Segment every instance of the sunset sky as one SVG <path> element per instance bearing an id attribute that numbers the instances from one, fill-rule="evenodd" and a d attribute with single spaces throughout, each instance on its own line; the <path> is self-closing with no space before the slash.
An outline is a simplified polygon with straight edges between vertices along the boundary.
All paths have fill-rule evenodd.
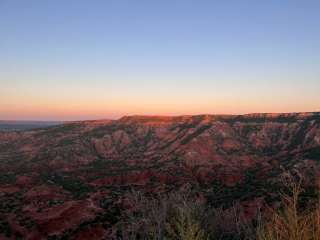
<path id="1" fill-rule="evenodd" d="M 238 114 L 256 112 L 281 112 L 320 111 L 320 1 L 269 0 L 265 1 L 229 0 L 212 1 L 162 0 L 31 0 L 26 1 L 10 0 L 0 0 L 0 119 L 37 120 L 73 120 L 107 118 L 117 118 L 124 115 L 142 114 L 165 115 L 200 114 Z"/>

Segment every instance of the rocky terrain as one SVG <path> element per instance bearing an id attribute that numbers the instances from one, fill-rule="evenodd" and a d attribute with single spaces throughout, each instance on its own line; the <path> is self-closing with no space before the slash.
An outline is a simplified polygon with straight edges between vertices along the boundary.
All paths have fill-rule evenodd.
<path id="1" fill-rule="evenodd" d="M 255 114 L 235 116 L 229 115 L 207 115 L 172 117 L 144 116 L 124 117 L 118 120 L 72 122 L 67 124 L 39 129 L 23 131 L 0 132 L 0 239 L 109 239 L 113 225 L 118 221 L 119 214 L 126 204 L 126 192 L 136 189 L 152 194 L 169 191 L 188 184 L 197 189 L 212 205 L 229 208 L 235 200 L 247 207 L 247 215 L 254 214 L 255 208 L 268 204 L 273 204 L 277 199 L 279 177 L 284 169 L 294 170 L 304 176 L 309 186 L 313 186 L 320 173 L 320 113 L 294 113 L 290 114 Z M 311 190 L 305 194 L 313 195 Z"/>

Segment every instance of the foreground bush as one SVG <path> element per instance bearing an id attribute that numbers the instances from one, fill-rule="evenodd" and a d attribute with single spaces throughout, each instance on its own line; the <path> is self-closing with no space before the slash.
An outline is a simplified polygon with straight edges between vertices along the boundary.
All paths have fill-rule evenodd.
<path id="1" fill-rule="evenodd" d="M 133 240 L 139 239 L 166 240 L 198 240 L 221 239 L 252 239 L 246 237 L 251 230 L 251 237 L 255 234 L 252 227 L 247 227 L 247 224 L 243 224 L 241 210 L 240 206 L 235 204 L 233 208 L 227 210 L 211 208 L 205 201 L 195 193 L 189 190 L 185 190 L 168 194 L 152 197 L 144 195 L 139 192 L 133 192 L 130 196 L 132 208 L 123 211 L 122 220 L 117 226 L 117 237 L 114 239 Z"/>
<path id="2" fill-rule="evenodd" d="M 120 231 L 120 239 L 153 239 L 157 240 L 164 239 L 170 239 L 201 240 L 208 238 L 204 229 L 202 221 L 206 219 L 204 208 L 204 204 L 199 201 L 190 201 L 188 194 L 174 193 L 168 195 L 153 197 L 148 197 L 138 192 L 133 192 L 129 199 L 132 199 L 131 205 L 134 207 L 123 212 L 123 221 L 117 225 Z"/>
<path id="3" fill-rule="evenodd" d="M 130 207 L 122 212 L 121 220 L 117 225 L 116 233 L 114 239 L 127 240 L 196 240 L 255 240 L 320 240 L 320 206 L 319 202 L 302 202 L 300 197 L 303 192 L 301 181 L 297 183 L 291 179 L 291 183 L 285 183 L 290 191 L 284 191 L 284 193 L 280 193 L 281 199 L 281 203 L 277 209 L 270 208 L 263 216 L 258 217 L 252 221 L 248 221 L 243 213 L 243 209 L 240 204 L 235 203 L 233 207 L 229 209 L 215 208 L 209 206 L 205 200 L 189 189 L 172 193 L 155 196 L 147 196 L 139 192 L 132 192 L 127 199 L 130 199 Z"/>
<path id="4" fill-rule="evenodd" d="M 290 186 L 291 193 L 287 194 L 282 194 L 282 206 L 280 209 L 272 211 L 272 217 L 270 221 L 263 224 L 263 222 L 259 227 L 257 231 L 257 236 L 258 240 L 320 240 L 320 206 L 319 202 L 313 205 L 306 206 L 299 206 L 299 198 L 303 190 L 301 186 L 301 182 L 297 183 L 291 181 Z"/>

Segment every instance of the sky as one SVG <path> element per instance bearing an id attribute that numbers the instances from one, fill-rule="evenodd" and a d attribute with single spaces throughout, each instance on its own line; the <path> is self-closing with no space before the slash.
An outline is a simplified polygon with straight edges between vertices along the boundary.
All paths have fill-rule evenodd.
<path id="1" fill-rule="evenodd" d="M 126 115 L 174 115 L 197 114 L 240 114 L 258 112 L 297 112 L 320 111 L 320 1 L 270 0 L 266 1 L 246 0 L 192 0 L 30 0 L 26 1 L 12 0 L 0 0 L 0 119 L 33 120 L 76 120 L 110 118 L 116 118 Z"/>

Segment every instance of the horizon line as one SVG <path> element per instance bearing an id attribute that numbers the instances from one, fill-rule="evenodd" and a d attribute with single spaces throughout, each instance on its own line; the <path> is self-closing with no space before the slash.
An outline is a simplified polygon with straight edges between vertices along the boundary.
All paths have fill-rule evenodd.
<path id="1" fill-rule="evenodd" d="M 242 116 L 259 115 L 257 114 L 264 115 L 279 115 L 286 114 L 290 115 L 299 114 L 320 114 L 320 110 L 316 111 L 312 111 L 290 112 L 251 112 L 240 114 L 226 114 L 220 113 L 216 114 L 212 113 L 194 114 L 176 114 L 178 115 L 172 114 L 137 114 L 123 115 L 119 117 L 115 118 L 90 118 L 86 119 L 64 120 L 56 120 L 28 119 L 0 119 L 0 123 L 3 122 L 27 122 L 48 123 L 50 122 L 55 123 L 64 123 L 73 122 L 94 121 L 102 121 L 109 120 L 114 121 L 119 120 L 126 117 L 175 117 L 208 116 Z"/>

